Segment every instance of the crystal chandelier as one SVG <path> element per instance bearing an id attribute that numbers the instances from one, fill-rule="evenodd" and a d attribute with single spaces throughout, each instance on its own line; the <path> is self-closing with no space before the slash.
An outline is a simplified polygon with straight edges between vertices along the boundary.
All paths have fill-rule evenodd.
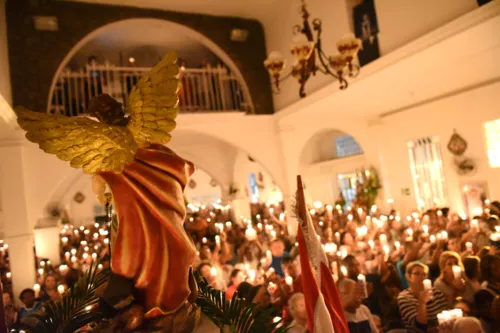
<path id="1" fill-rule="evenodd" d="M 284 57 L 280 52 L 274 51 L 269 54 L 268 58 L 264 61 L 264 65 L 271 77 L 277 93 L 280 91 L 280 82 L 292 76 L 299 82 L 300 86 L 299 94 L 301 98 L 306 96 L 305 89 L 305 85 L 309 78 L 318 71 L 326 75 L 330 75 L 339 81 L 340 89 L 346 89 L 348 85 L 346 77 L 354 77 L 358 75 L 360 67 L 353 62 L 362 44 L 360 39 L 355 38 L 352 33 L 337 42 L 337 47 L 339 54 L 332 56 L 328 56 L 323 52 L 321 36 L 322 30 L 322 22 L 318 19 L 312 20 L 312 29 L 309 20 L 309 13 L 305 4 L 305 0 L 301 0 L 301 14 L 303 21 L 302 26 L 296 24 L 293 28 L 293 33 L 295 36 L 291 45 L 290 50 L 295 60 L 290 72 L 285 75 L 281 75 L 284 69 L 286 64 Z M 316 33 L 316 41 L 314 40 L 313 31 Z M 321 64 L 317 64 L 317 58 Z"/>

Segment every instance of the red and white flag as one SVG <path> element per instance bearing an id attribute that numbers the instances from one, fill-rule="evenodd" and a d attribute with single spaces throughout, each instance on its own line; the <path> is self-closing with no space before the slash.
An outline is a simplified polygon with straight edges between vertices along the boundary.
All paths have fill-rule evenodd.
<path id="1" fill-rule="evenodd" d="M 314 228 L 311 217 L 306 207 L 306 203 L 302 181 L 300 176 L 297 176 L 297 190 L 296 197 L 297 213 L 299 221 L 299 226 L 297 235 L 298 239 L 302 281 L 307 313 L 307 328 L 309 333 L 349 333 L 349 329 L 337 288 L 328 264 L 328 260 L 323 250 L 319 237 Z"/>

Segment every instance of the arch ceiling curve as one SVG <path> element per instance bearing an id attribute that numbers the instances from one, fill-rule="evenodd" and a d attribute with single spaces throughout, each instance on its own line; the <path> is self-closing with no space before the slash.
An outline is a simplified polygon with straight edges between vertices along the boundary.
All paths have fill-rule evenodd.
<path id="1" fill-rule="evenodd" d="M 104 36 L 104 41 L 115 38 L 123 42 L 129 37 L 134 41 L 139 43 L 142 29 L 156 31 L 148 37 L 142 35 L 147 44 L 161 42 L 156 36 L 178 34 L 183 36 L 187 39 L 181 42 L 179 39 L 170 39 L 170 41 L 176 40 L 180 45 L 197 44 L 203 46 L 192 51 L 208 50 L 207 55 L 212 53 L 226 65 L 237 77 L 240 82 L 245 95 L 248 96 L 251 108 L 254 109 L 252 98 L 246 82 L 238 66 L 233 60 L 222 48 L 209 38 L 200 32 L 185 25 L 164 19 L 154 18 L 128 18 L 109 23 L 92 30 L 76 43 L 64 57 L 57 69 L 53 77 L 48 96 L 47 106 L 50 104 L 50 99 L 56 86 L 57 80 L 60 74 L 68 65 L 72 58 L 90 42 Z M 186 40 L 192 42 L 187 44 L 184 43 Z M 130 35 L 125 32 L 130 30 Z"/>
<path id="2" fill-rule="evenodd" d="M 324 128 L 316 132 L 305 141 L 300 149 L 299 162 L 299 166 L 302 168 L 314 163 L 330 160 L 336 158 L 336 139 L 341 136 L 347 135 L 351 136 L 360 144 L 355 136 L 338 129 L 328 128 Z"/>

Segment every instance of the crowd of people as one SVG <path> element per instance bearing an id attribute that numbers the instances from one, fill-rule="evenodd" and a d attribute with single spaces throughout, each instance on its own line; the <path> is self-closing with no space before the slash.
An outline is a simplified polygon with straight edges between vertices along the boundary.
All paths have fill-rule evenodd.
<path id="1" fill-rule="evenodd" d="M 316 202 L 310 207 L 310 216 L 323 245 L 351 332 L 498 332 L 500 328 L 500 223 L 500 203 L 486 201 L 482 214 L 469 219 L 451 212 L 448 208 L 435 208 L 424 211 L 415 211 L 409 216 L 400 216 L 396 210 L 385 213 L 375 207 L 347 207 L 326 205 Z M 307 320 L 299 260 L 298 245 L 289 233 L 288 223 L 291 213 L 286 212 L 283 202 L 251 203 L 251 217 L 247 219 L 234 219 L 230 207 L 217 204 L 207 206 L 188 204 L 185 228 L 199 251 L 194 269 L 215 288 L 225 291 L 228 301 L 236 294 L 249 303 L 257 303 L 272 310 L 273 316 L 292 324 L 291 332 L 305 333 Z M 18 296 L 22 306 L 17 308 L 14 296 L 9 291 L 8 274 L 1 272 L 4 283 L 4 307 L 10 329 L 22 327 L 24 320 L 30 320 L 29 315 L 41 309 L 41 302 L 48 300 L 58 301 L 63 293 L 70 288 L 95 259 L 100 259 L 99 269 L 108 268 L 109 262 L 110 226 L 106 223 L 96 223 L 92 225 L 76 227 L 68 224 L 61 228 L 61 263 L 55 266 L 47 259 L 37 258 L 38 281 L 33 288 L 24 290 Z M 3 244 L 2 267 L 8 264 L 8 256 Z"/>
<path id="2" fill-rule="evenodd" d="M 96 269 L 101 270 L 109 267 L 109 224 L 96 222 L 95 224 L 77 227 L 66 223 L 60 230 L 60 263 L 56 264 L 45 258 L 36 257 L 37 280 L 33 287 L 22 290 L 19 295 L 13 295 L 12 291 L 10 271 L 6 276 L 2 274 L 3 290 L 3 302 L 6 321 L 9 331 L 16 331 L 28 327 L 35 327 L 37 320 L 30 315 L 42 312 L 42 303 L 50 300 L 57 302 L 61 300 L 63 294 L 75 284 L 78 280 L 90 267 L 93 261 L 100 261 Z M 4 257 L 6 251 L 1 251 Z"/>
<path id="3" fill-rule="evenodd" d="M 469 219 L 451 212 L 448 208 L 435 208 L 424 211 L 415 211 L 409 216 L 400 216 L 394 209 L 385 214 L 376 207 L 346 207 L 325 205 L 315 202 L 309 209 L 317 232 L 320 237 L 339 291 L 341 301 L 351 332 L 498 332 L 500 328 L 500 242 L 500 203 L 486 201 L 482 214 Z M 252 204 L 252 218 L 235 222 L 225 222 L 222 207 L 191 206 L 185 227 L 199 248 L 197 271 L 217 289 L 225 290 L 227 299 L 231 299 L 235 291 L 249 303 L 256 303 L 274 309 L 275 316 L 293 324 L 292 332 L 306 332 L 306 315 L 297 244 L 288 234 L 287 216 L 282 203 L 263 204 Z"/>

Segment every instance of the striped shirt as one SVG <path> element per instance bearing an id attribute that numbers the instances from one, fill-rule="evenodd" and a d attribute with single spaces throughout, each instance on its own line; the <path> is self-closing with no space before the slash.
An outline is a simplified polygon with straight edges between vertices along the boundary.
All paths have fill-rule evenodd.
<path id="1" fill-rule="evenodd" d="M 419 300 L 408 289 L 401 292 L 398 297 L 399 310 L 403 321 L 408 331 L 417 333 L 426 332 L 428 328 L 438 326 L 437 314 L 449 308 L 448 307 L 447 300 L 443 294 L 437 289 L 433 288 L 433 298 L 426 304 L 427 312 L 427 324 L 422 324 L 417 321 L 418 308 Z"/>

